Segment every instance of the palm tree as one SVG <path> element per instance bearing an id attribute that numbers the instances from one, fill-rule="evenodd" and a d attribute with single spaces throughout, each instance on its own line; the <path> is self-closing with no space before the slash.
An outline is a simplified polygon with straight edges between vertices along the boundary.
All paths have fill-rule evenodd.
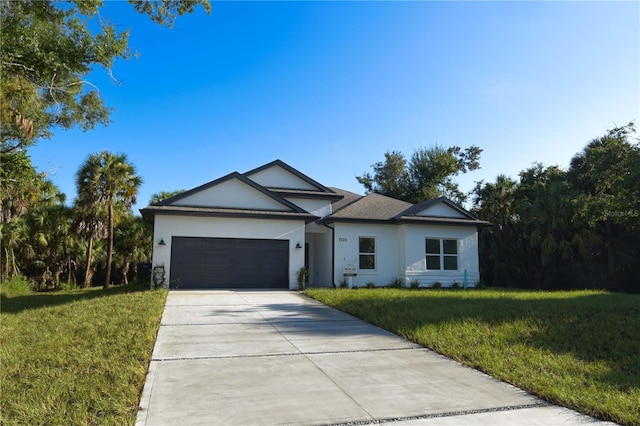
<path id="1" fill-rule="evenodd" d="M 513 242 L 514 232 L 514 227 L 519 219 L 514 209 L 515 197 L 518 186 L 516 181 L 502 174 L 497 176 L 495 183 L 484 183 L 480 182 L 475 186 L 474 211 L 480 217 L 493 223 L 493 227 L 483 229 L 480 235 L 480 242 L 483 248 L 481 255 L 482 262 L 490 271 L 493 285 L 508 285 L 510 272 L 514 269 L 517 262 L 513 256 L 514 252 Z"/>
<path id="2" fill-rule="evenodd" d="M 617 274 L 620 270 L 617 265 L 615 245 L 617 241 L 616 230 L 624 236 L 637 226 L 637 210 L 640 205 L 640 193 L 638 184 L 640 160 L 640 146 L 631 142 L 631 135 L 636 131 L 632 122 L 628 125 L 608 131 L 606 135 L 592 140 L 582 151 L 572 158 L 568 174 L 568 180 L 575 190 L 581 192 L 578 198 L 581 208 L 581 218 L 595 226 L 596 224 L 603 225 L 603 233 L 606 249 L 609 285 L 613 287 L 620 284 Z"/>
<path id="3" fill-rule="evenodd" d="M 25 246 L 28 239 L 27 225 L 24 218 L 17 218 L 10 222 L 0 223 L 0 236 L 2 252 L 0 253 L 0 257 L 2 265 L 0 269 L 0 281 L 4 282 L 16 276 L 20 275 L 21 269 L 20 253 Z"/>
<path id="4" fill-rule="evenodd" d="M 152 231 L 150 226 L 140 217 L 129 216 L 118 225 L 115 231 L 116 238 L 115 245 L 119 255 L 117 260 L 124 279 L 124 283 L 128 284 L 128 276 L 131 264 L 135 264 L 150 261 L 152 248 Z"/>
<path id="5" fill-rule="evenodd" d="M 150 200 L 149 203 L 151 205 L 156 204 L 162 201 L 180 194 L 186 191 L 187 190 L 181 189 L 180 190 L 170 191 L 161 191 L 152 195 Z"/>
<path id="6" fill-rule="evenodd" d="M 30 237 L 30 244 L 33 250 L 34 258 L 32 263 L 39 271 L 38 280 L 41 287 L 47 287 L 52 284 L 57 289 L 60 284 L 60 276 L 68 262 L 69 248 L 72 245 L 70 231 L 71 216 L 70 209 L 62 204 L 48 205 L 44 204 L 31 209 L 26 216 Z"/>
<path id="7" fill-rule="evenodd" d="M 87 288 L 91 285 L 92 273 L 92 264 L 94 244 L 94 239 L 101 239 L 107 237 L 106 220 L 93 194 L 84 191 L 81 194 L 79 189 L 79 195 L 74 202 L 74 213 L 75 219 L 74 223 L 77 233 L 86 239 L 85 260 L 85 269 L 82 284 L 82 288 Z"/>
<path id="8" fill-rule="evenodd" d="M 114 225 L 118 207 L 128 211 L 135 202 L 139 187 L 142 183 L 142 178 L 136 174 L 135 166 L 129 163 L 125 154 L 114 154 L 107 151 L 91 154 L 81 166 L 77 174 L 79 200 L 90 200 L 107 210 L 107 250 L 105 288 L 110 286 L 112 260 L 113 256 L 113 243 Z"/>

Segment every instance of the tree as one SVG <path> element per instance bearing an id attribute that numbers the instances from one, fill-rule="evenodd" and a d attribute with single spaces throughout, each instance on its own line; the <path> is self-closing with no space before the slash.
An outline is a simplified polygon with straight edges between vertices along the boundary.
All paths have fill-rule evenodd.
<path id="1" fill-rule="evenodd" d="M 128 45 L 129 30 L 118 31 L 116 24 L 110 22 L 101 15 L 102 0 L 72 0 L 64 4 L 48 0 L 0 1 L 0 20 L 2 27 L 0 34 L 0 152 L 5 153 L 29 146 L 39 139 L 51 137 L 53 127 L 67 128 L 78 126 L 87 131 L 99 124 L 108 125 L 110 109 L 103 103 L 99 90 L 86 78 L 93 69 L 101 67 L 111 74 L 111 68 L 117 58 L 128 59 L 132 53 Z M 208 0 L 129 0 L 136 11 L 147 15 L 155 22 L 170 27 L 176 15 L 193 12 L 199 4 L 209 13 L 210 7 Z"/>
<path id="2" fill-rule="evenodd" d="M 25 222 L 23 218 L 19 218 L 10 222 L 0 223 L 0 228 L 1 248 L 0 257 L 2 265 L 0 272 L 0 283 L 17 276 L 21 273 L 22 265 L 20 253 L 21 249 L 25 247 L 28 240 L 28 230 Z"/>
<path id="3" fill-rule="evenodd" d="M 0 223 L 10 222 L 22 216 L 31 207 L 49 197 L 55 196 L 57 190 L 44 173 L 40 173 L 32 166 L 30 158 L 25 151 L 18 151 L 10 153 L 0 153 Z"/>
<path id="4" fill-rule="evenodd" d="M 86 176 L 90 171 L 86 170 L 76 175 L 76 184 L 78 196 L 74 202 L 74 225 L 78 236 L 82 237 L 86 240 L 85 255 L 85 268 L 82 283 L 82 288 L 88 288 L 91 284 L 93 273 L 92 263 L 93 259 L 94 241 L 107 237 L 107 221 L 104 206 L 99 203 L 98 195 L 89 191 L 82 190 Z"/>
<path id="5" fill-rule="evenodd" d="M 91 200 L 107 211 L 107 251 L 105 289 L 110 286 L 112 260 L 113 256 L 113 243 L 114 227 L 118 208 L 131 212 L 131 207 L 136 201 L 137 191 L 143 180 L 136 173 L 135 168 L 127 159 L 125 154 L 113 154 L 107 151 L 95 154 L 91 154 L 81 166 L 77 174 L 78 192 L 78 198 L 82 200 Z"/>
<path id="6" fill-rule="evenodd" d="M 186 191 L 187 190 L 181 189 L 180 190 L 170 191 L 161 191 L 152 195 L 149 201 L 149 204 L 152 205 L 159 203 L 164 200 L 173 197 L 182 193 Z"/>
<path id="7" fill-rule="evenodd" d="M 152 249 L 152 228 L 140 217 L 129 216 L 119 223 L 115 231 L 115 245 L 118 256 L 118 262 L 125 284 L 129 284 L 128 276 L 132 262 L 135 265 L 142 262 L 150 262 Z M 138 269 L 134 265 L 134 272 Z"/>
<path id="8" fill-rule="evenodd" d="M 32 165 L 29 156 L 22 150 L 9 153 L 0 153 L 0 232 L 2 240 L 0 255 L 0 262 L 2 266 L 0 278 L 4 280 L 17 275 L 22 272 L 33 258 L 33 253 L 29 253 L 29 231 L 30 227 L 25 220 L 31 211 L 62 203 L 64 197 L 44 173 L 38 173 Z"/>
<path id="9" fill-rule="evenodd" d="M 377 193 L 409 202 L 416 203 L 440 196 L 445 196 L 459 203 L 464 202 L 466 198 L 452 178 L 459 174 L 478 169 L 480 155 L 482 150 L 476 146 L 472 146 L 463 150 L 456 146 L 446 149 L 437 145 L 430 148 L 422 148 L 415 150 L 408 163 L 403 154 L 397 151 L 385 152 L 385 161 L 376 163 L 372 166 L 375 174 L 366 173 L 355 178 L 365 187 L 366 193 Z"/>
<path id="10" fill-rule="evenodd" d="M 492 285 L 507 286 L 517 273 L 518 258 L 512 255 L 517 252 L 514 239 L 515 235 L 514 228 L 519 219 L 515 210 L 515 201 L 518 185 L 516 181 L 504 175 L 498 175 L 494 183 L 488 183 L 478 182 L 474 191 L 474 213 L 485 220 L 490 222 L 495 226 L 484 228 L 480 234 L 481 256 L 481 267 L 485 273 L 489 273 Z"/>
<path id="11" fill-rule="evenodd" d="M 616 258 L 616 228 L 624 234 L 637 234 L 640 214 L 640 146 L 631 142 L 631 136 L 635 131 L 634 122 L 609 130 L 606 135 L 592 140 L 582 151 L 572 158 L 568 172 L 568 179 L 573 188 L 580 193 L 576 201 L 579 218 L 602 230 L 607 252 L 607 265 L 610 287 L 616 286 L 616 271 L 618 270 Z"/>
<path id="12" fill-rule="evenodd" d="M 62 202 L 57 204 L 42 205 L 32 208 L 26 216 L 26 222 L 29 229 L 30 238 L 29 242 L 33 258 L 31 262 L 32 272 L 35 276 L 40 288 L 47 288 L 51 286 L 58 289 L 60 285 L 60 276 L 68 262 L 69 249 L 73 242 L 70 234 L 71 212 Z"/>
<path id="13" fill-rule="evenodd" d="M 385 158 L 384 162 L 377 162 L 371 166 L 375 174 L 366 173 L 361 176 L 356 177 L 359 183 L 363 185 L 368 193 L 376 193 L 399 199 L 408 199 L 411 195 L 409 192 L 410 187 L 409 176 L 407 168 L 407 162 L 403 154 L 398 151 L 388 151 L 384 154 Z"/>

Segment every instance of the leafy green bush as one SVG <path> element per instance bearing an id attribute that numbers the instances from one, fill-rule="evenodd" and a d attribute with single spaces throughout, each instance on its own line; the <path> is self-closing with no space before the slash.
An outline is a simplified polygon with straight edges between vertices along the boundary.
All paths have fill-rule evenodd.
<path id="1" fill-rule="evenodd" d="M 442 283 L 440 281 L 436 281 L 432 283 L 431 288 L 436 289 L 441 289 L 442 287 Z"/>
<path id="2" fill-rule="evenodd" d="M 370 281 L 365 284 L 365 287 L 371 289 L 376 287 L 375 283 Z"/>
<path id="3" fill-rule="evenodd" d="M 404 286 L 404 282 L 403 278 L 399 277 L 398 277 L 391 281 L 391 282 L 388 286 L 388 287 L 393 288 L 403 288 Z"/>
<path id="4" fill-rule="evenodd" d="M 418 289 L 420 285 L 420 280 L 416 279 L 411 279 L 409 282 L 409 287 L 412 289 Z"/>
<path id="5" fill-rule="evenodd" d="M 9 281 L 0 284 L 0 293 L 8 297 L 13 296 L 29 294 L 31 292 L 31 288 L 29 283 L 25 277 L 18 277 Z"/>
<path id="6" fill-rule="evenodd" d="M 308 272 L 307 268 L 303 266 L 298 270 L 297 275 L 297 279 L 298 289 L 301 290 L 305 289 L 308 282 Z"/>

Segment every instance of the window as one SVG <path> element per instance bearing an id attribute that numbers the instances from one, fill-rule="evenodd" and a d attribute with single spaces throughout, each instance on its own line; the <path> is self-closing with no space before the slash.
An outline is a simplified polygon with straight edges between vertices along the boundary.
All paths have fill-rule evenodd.
<path id="1" fill-rule="evenodd" d="M 359 237 L 359 269 L 364 270 L 371 270 L 375 269 L 375 237 Z"/>
<path id="2" fill-rule="evenodd" d="M 453 239 L 438 239 L 426 238 L 426 264 L 427 270 L 458 270 L 458 241 Z"/>

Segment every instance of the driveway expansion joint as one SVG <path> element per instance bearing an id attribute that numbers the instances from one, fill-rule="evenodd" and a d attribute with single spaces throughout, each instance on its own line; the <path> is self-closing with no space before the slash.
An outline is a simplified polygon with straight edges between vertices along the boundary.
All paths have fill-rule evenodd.
<path id="1" fill-rule="evenodd" d="M 288 356 L 329 355 L 349 353 L 368 353 L 381 352 L 398 351 L 419 350 L 423 350 L 423 347 L 406 347 L 402 348 L 380 348 L 364 350 L 327 351 L 317 352 L 295 352 L 285 353 L 263 354 L 248 354 L 226 355 L 197 356 L 187 357 L 168 357 L 152 358 L 151 361 L 161 362 L 174 361 L 203 360 L 228 359 L 245 358 L 274 357 Z"/>
<path id="2" fill-rule="evenodd" d="M 360 426 L 408 421 L 429 419 L 434 418 L 453 417 L 478 414 L 500 412 L 520 410 L 534 408 L 539 408 L 553 406 L 552 404 L 543 401 L 536 403 L 489 408 L 484 409 L 464 410 L 418 415 L 402 417 L 384 418 L 370 420 L 338 423 L 330 423 L 323 426 Z"/>

